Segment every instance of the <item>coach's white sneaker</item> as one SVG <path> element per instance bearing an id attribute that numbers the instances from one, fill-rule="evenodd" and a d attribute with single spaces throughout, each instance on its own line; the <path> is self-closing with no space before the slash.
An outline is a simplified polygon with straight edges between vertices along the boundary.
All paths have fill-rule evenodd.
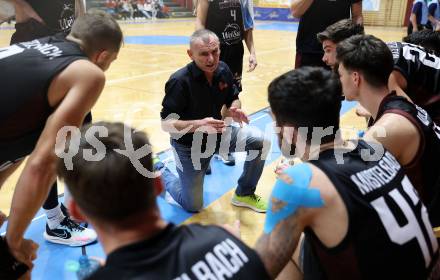
<path id="1" fill-rule="evenodd" d="M 97 240 L 97 235 L 95 231 L 91 229 L 86 228 L 77 223 L 73 221 L 68 217 L 65 217 L 62 221 L 59 226 L 54 229 L 50 229 L 46 223 L 46 230 L 44 234 L 45 239 L 50 242 L 60 244 L 71 246 L 81 246 L 89 244 Z"/>

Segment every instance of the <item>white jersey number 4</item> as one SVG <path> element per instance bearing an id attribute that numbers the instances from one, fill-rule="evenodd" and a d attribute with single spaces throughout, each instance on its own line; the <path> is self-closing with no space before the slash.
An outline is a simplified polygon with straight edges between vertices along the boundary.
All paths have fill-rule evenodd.
<path id="1" fill-rule="evenodd" d="M 388 235 L 392 242 L 401 245 L 413 240 L 416 239 L 424 257 L 426 267 L 430 266 L 432 256 L 428 248 L 428 242 L 430 242 L 431 247 L 435 253 L 438 247 L 438 244 L 433 232 L 426 209 L 422 204 L 421 213 L 420 213 L 423 223 L 422 225 L 419 223 L 414 212 L 407 201 L 398 189 L 394 189 L 389 194 L 391 198 L 395 201 L 408 221 L 406 225 L 400 226 L 383 197 L 378 198 L 371 202 L 372 205 L 378 214 Z M 403 190 L 410 198 L 413 205 L 417 205 L 419 201 L 419 198 L 414 188 L 406 175 L 402 181 Z M 425 228 L 430 240 L 426 240 L 422 231 L 422 227 Z"/>

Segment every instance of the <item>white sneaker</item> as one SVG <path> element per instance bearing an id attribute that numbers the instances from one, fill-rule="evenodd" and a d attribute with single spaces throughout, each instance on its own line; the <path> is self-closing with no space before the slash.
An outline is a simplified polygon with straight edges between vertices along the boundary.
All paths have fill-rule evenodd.
<path id="1" fill-rule="evenodd" d="M 77 223 L 73 221 L 68 217 L 65 217 L 58 227 L 54 229 L 50 229 L 46 223 L 46 229 L 44 233 L 44 238 L 48 241 L 54 243 L 66 245 L 75 247 L 76 246 L 83 246 L 91 243 L 97 241 L 97 235 L 95 231 L 91 229 L 86 228 Z"/>

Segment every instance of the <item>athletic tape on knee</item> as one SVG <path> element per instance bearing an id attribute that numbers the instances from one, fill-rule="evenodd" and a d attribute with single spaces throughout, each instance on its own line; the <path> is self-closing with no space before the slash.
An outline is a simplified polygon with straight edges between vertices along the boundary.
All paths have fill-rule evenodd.
<path id="1" fill-rule="evenodd" d="M 265 221 L 264 232 L 267 234 L 271 233 L 278 223 L 295 213 L 299 207 L 306 207 L 315 208 L 322 207 L 324 204 L 318 189 L 309 188 L 310 183 L 312 176 L 312 171 L 309 165 L 305 164 L 299 164 L 292 167 L 285 169 L 284 172 L 293 181 L 289 184 L 281 179 L 278 179 L 273 189 L 269 203 Z M 274 201 L 277 205 L 273 205 Z"/>

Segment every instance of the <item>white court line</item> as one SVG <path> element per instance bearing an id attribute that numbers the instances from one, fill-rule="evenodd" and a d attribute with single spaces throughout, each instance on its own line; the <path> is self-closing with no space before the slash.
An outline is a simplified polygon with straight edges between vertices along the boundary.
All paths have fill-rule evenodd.
<path id="1" fill-rule="evenodd" d="M 41 214 L 41 215 L 36 217 L 33 219 L 32 219 L 31 223 L 47 215 L 45 214 Z M 4 233 L 3 231 L 0 235 L 2 235 L 2 236 L 6 234 L 6 230 Z"/>
<path id="2" fill-rule="evenodd" d="M 269 116 L 269 114 L 265 112 L 262 112 L 262 115 L 256 118 L 252 119 L 251 119 L 250 123 L 252 123 L 256 121 L 265 117 Z"/>
<path id="3" fill-rule="evenodd" d="M 177 53 L 170 51 L 171 52 L 166 52 L 154 51 L 149 49 L 137 48 L 124 48 L 124 51 L 129 50 L 129 51 L 142 52 L 147 52 L 151 54 L 160 54 L 165 55 L 182 56 L 187 57 L 187 54 L 183 53 Z M 185 47 L 186 49 L 186 46 Z"/>
<path id="4" fill-rule="evenodd" d="M 160 74 L 169 73 L 176 71 L 176 70 L 174 67 L 173 69 L 158 71 L 152 72 L 145 74 L 139 75 L 123 78 L 111 80 L 106 83 L 106 85 L 111 85 L 127 81 L 140 79 L 141 78 L 152 76 Z"/>
<path id="5" fill-rule="evenodd" d="M 269 54 L 275 52 L 287 50 L 291 50 L 293 54 L 294 51 L 293 44 L 292 47 L 288 47 L 273 49 L 268 50 L 264 51 L 257 51 L 256 54 L 258 55 L 265 54 Z"/>

